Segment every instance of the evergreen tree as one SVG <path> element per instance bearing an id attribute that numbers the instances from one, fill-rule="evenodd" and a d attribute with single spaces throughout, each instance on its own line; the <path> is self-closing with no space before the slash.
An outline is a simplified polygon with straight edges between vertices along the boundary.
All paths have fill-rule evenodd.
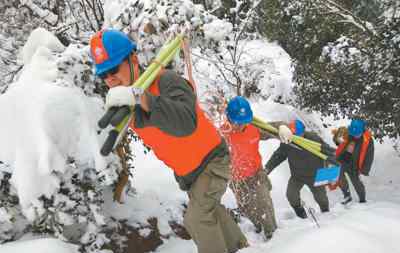
<path id="1" fill-rule="evenodd" d="M 67 47 L 64 52 L 54 54 L 58 71 L 54 85 L 81 90 L 87 98 L 96 97 L 105 98 L 106 88 L 103 82 L 92 74 L 93 68 L 87 44 L 90 36 L 104 24 L 127 32 L 139 44 L 139 55 L 143 69 L 147 66 L 163 44 L 170 38 L 184 30 L 191 39 L 194 46 L 201 44 L 211 48 L 217 43 L 206 38 L 202 30 L 202 25 L 218 19 L 214 16 L 206 13 L 203 7 L 186 1 L 171 0 L 167 1 L 133 1 L 125 6 L 116 19 L 105 18 L 101 2 L 95 1 L 89 6 L 93 12 L 89 13 L 86 4 L 90 1 L 40 1 L 32 0 L 23 3 L 10 1 L 2 2 L 0 24 L 6 28 L 7 34 L 0 35 L 0 42 L 7 46 L 1 48 L 9 51 L 0 51 L 0 60 L 5 61 L 13 58 L 13 66 L 18 70 L 23 64 L 16 59 L 17 52 L 24 44 L 32 29 L 42 26 L 53 32 Z M 119 158 L 113 154 L 109 159 L 107 166 L 100 171 L 96 171 L 91 164 L 81 163 L 74 157 L 69 157 L 65 163 L 65 168 L 55 168 L 51 173 L 59 189 L 50 196 L 43 196 L 32 201 L 32 205 L 27 209 L 22 210 L 12 191 L 5 190 L 13 187 L 8 179 L 12 172 L 7 176 L 1 175 L 1 190 L 5 198 L 1 197 L 0 241 L 17 240 L 23 234 L 28 232 L 49 234 L 61 239 L 80 245 L 83 252 L 96 252 L 110 241 L 105 234 L 108 224 L 116 224 L 110 216 L 102 213 L 102 205 L 104 201 L 104 191 L 109 191 L 116 183 L 121 167 Z M 130 132 L 124 145 L 125 157 L 121 157 L 128 163 L 135 157 L 128 146 L 130 141 L 137 138 Z M 180 73 L 184 72 L 183 58 L 177 58 L 174 65 Z M 10 82 L 18 77 L 17 71 L 13 77 L 0 86 L 5 93 Z M 14 230 L 16 222 L 26 224 L 18 231 Z M 18 210 L 17 215 L 13 215 L 14 210 Z M 14 27 L 9 24 L 19 24 Z"/>
<path id="2" fill-rule="evenodd" d="M 398 112 L 398 101 L 400 97 L 398 70 L 400 70 L 399 61 L 399 4 L 395 1 L 368 1 L 367 5 L 365 1 L 348 1 L 318 0 L 314 1 L 308 0 L 297 1 L 285 0 L 281 1 L 277 0 L 268 2 L 265 34 L 271 39 L 279 42 L 293 59 L 294 67 L 294 80 L 296 84 L 297 102 L 301 107 L 319 111 L 324 115 L 334 115 L 338 117 L 361 117 L 367 120 L 377 137 L 389 136 L 398 137 L 400 130 L 400 120 Z M 367 11 L 374 9 L 374 12 Z"/>

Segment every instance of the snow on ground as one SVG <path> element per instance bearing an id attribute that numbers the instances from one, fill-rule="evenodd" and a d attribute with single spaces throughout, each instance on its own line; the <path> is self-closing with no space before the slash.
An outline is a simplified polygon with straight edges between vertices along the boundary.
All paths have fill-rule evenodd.
<path id="1" fill-rule="evenodd" d="M 41 239 L 37 239 L 25 241 L 11 242 L 0 246 L 0 253 L 20 253 L 24 252 L 26 253 L 30 252 L 37 253 L 79 253 L 77 247 L 70 244 L 65 243 L 56 239 L 45 238 Z"/>
<path id="2" fill-rule="evenodd" d="M 175 220 L 182 223 L 183 203 L 187 202 L 187 197 L 185 193 L 180 190 L 174 178 L 172 171 L 161 162 L 157 160 L 152 152 L 144 155 L 142 143 L 134 143 L 134 147 L 136 158 L 134 164 L 135 168 L 132 174 L 134 174 L 132 184 L 137 194 L 126 196 L 125 203 L 121 204 L 113 202 L 110 195 L 106 204 L 106 211 L 116 218 L 121 219 L 127 219 L 129 224 L 135 227 L 147 224 L 147 219 L 151 217 L 158 217 L 158 224 L 161 235 L 167 236 L 173 233 L 167 221 Z"/>
<path id="3" fill-rule="evenodd" d="M 352 189 L 354 203 L 346 208 L 340 204 L 341 196 L 340 189 L 329 193 L 331 212 L 322 215 L 313 199 L 310 191 L 304 187 L 302 191 L 302 197 L 308 206 L 315 210 L 320 229 L 311 219 L 302 220 L 296 217 L 285 197 L 287 183 L 289 176 L 289 169 L 287 163 L 280 164 L 270 176 L 273 184 L 272 196 L 276 210 L 278 222 L 278 229 L 271 241 L 265 242 L 262 235 L 255 233 L 254 228 L 248 219 L 243 219 L 240 225 L 249 240 L 251 247 L 239 251 L 245 253 L 289 253 L 306 252 L 313 253 L 356 252 L 361 251 L 371 253 L 389 252 L 394 253 L 400 252 L 397 241 L 400 235 L 400 195 L 399 191 L 400 179 L 400 173 L 393 164 L 400 162 L 396 154 L 391 148 L 389 143 L 376 145 L 376 160 L 370 177 L 363 179 L 366 184 L 368 204 L 359 204 L 354 189 Z M 174 191 L 174 180 L 172 176 L 162 172 L 165 168 L 152 168 L 156 171 L 147 179 L 135 185 L 140 192 L 142 188 L 151 191 L 153 185 L 157 192 L 157 183 L 164 180 L 171 182 L 170 188 L 164 188 L 165 192 L 160 195 L 171 195 L 165 191 Z M 159 247 L 156 252 L 165 253 L 181 252 L 196 253 L 196 248 L 192 242 L 179 239 L 172 237 Z M 261 151 L 263 155 L 263 160 L 266 161 L 278 145 L 278 141 L 272 140 L 261 143 Z M 229 189 L 223 199 L 225 205 L 231 207 L 237 206 Z M 140 172 L 142 168 L 137 168 L 137 173 L 142 174 L 147 172 Z M 170 199 L 170 203 L 175 202 Z"/>
<path id="4" fill-rule="evenodd" d="M 396 247 L 397 239 L 400 234 L 400 190 L 400 173 L 396 166 L 400 161 L 389 140 L 382 144 L 377 144 L 374 167 L 370 177 L 363 177 L 367 188 L 368 203 L 364 205 L 356 203 L 357 199 L 356 193 L 352 190 L 355 203 L 346 209 L 340 204 L 341 196 L 340 190 L 328 193 L 332 211 L 326 215 L 320 213 L 310 191 L 305 187 L 302 191 L 302 197 L 308 206 L 316 210 L 320 228 L 310 219 L 304 220 L 297 218 L 289 205 L 285 195 L 290 172 L 286 161 L 282 164 L 270 175 L 273 185 L 272 196 L 276 210 L 279 228 L 271 241 L 266 243 L 261 235 L 254 232 L 254 228 L 248 219 L 243 219 L 240 225 L 249 240 L 251 247 L 240 251 L 246 253 L 277 252 L 281 253 L 304 252 L 314 253 L 327 252 L 353 252 L 360 251 L 372 253 L 389 252 L 400 252 L 399 247 Z M 144 155 L 141 148 L 140 144 L 134 144 L 137 156 L 135 167 L 133 185 L 138 193 L 124 205 L 115 206 L 111 211 L 122 217 L 127 217 L 131 223 L 143 223 L 147 217 L 158 217 L 161 224 L 162 234 L 171 234 L 170 229 L 165 225 L 167 221 L 181 213 L 181 203 L 187 199 L 184 193 L 179 190 L 170 170 L 161 163 L 155 160 L 152 154 Z M 268 100 L 263 102 L 253 101 L 252 105 L 257 115 L 268 121 L 281 120 L 289 120 L 299 116 L 320 125 L 318 114 L 307 114 L 300 112 L 289 106 L 274 103 Z M 280 81 L 281 92 L 285 93 L 291 85 L 290 62 L 274 43 L 266 45 L 262 51 L 269 53 L 274 62 L 277 72 L 276 78 Z M 173 236 L 158 248 L 156 252 L 165 253 L 181 252 L 196 253 L 196 248 L 193 242 L 182 240 Z M 264 164 L 279 145 L 279 140 L 269 140 L 261 143 L 260 150 Z M 229 189 L 223 198 L 223 202 L 227 207 L 234 208 L 236 204 L 232 193 Z M 330 143 L 330 129 L 325 129 L 319 126 L 322 136 Z M 333 128 L 348 123 L 346 120 L 335 122 L 326 118 Z M 199 86 L 200 97 L 205 91 Z"/>
<path id="5" fill-rule="evenodd" d="M 306 204 L 317 211 L 317 218 L 322 228 L 317 228 L 314 222 L 297 218 L 289 205 L 285 195 L 290 172 L 286 161 L 282 164 L 270 175 L 273 185 L 272 196 L 276 210 L 279 228 L 274 237 L 270 242 L 265 243 L 261 235 L 255 233 L 252 224 L 245 218 L 240 225 L 252 246 L 239 252 L 253 253 L 270 252 L 288 253 L 295 252 L 352 252 L 361 251 L 374 253 L 387 252 L 400 252 L 400 247 L 396 247 L 396 241 L 400 233 L 399 227 L 400 223 L 400 174 L 396 166 L 400 161 L 389 140 L 386 140 L 384 144 L 377 144 L 374 167 L 370 177 L 363 177 L 367 190 L 367 197 L 369 201 L 366 205 L 355 203 L 346 209 L 339 203 L 342 197 L 339 189 L 328 193 L 332 211 L 327 214 L 320 214 L 310 191 L 304 187 L 302 191 L 302 197 Z M 174 205 L 173 195 L 182 201 L 185 197 L 176 192 L 177 188 L 172 175 L 163 165 L 159 168 L 148 165 L 148 158 L 145 162 L 138 162 L 134 185 L 139 192 L 150 192 L 157 193 L 159 198 L 167 201 L 162 205 L 168 208 Z M 282 120 L 286 121 L 298 117 L 308 122 L 318 125 L 317 129 L 328 143 L 332 144 L 330 134 L 331 128 L 325 129 L 321 127 L 321 121 L 318 114 L 307 114 L 286 105 L 277 104 L 269 100 L 263 102 L 251 101 L 255 114 L 268 121 Z M 290 58 L 272 42 L 261 46 L 258 42 L 254 42 L 260 47 L 259 52 L 266 52 L 273 61 L 276 74 L 273 78 L 273 82 L 279 83 L 279 89 L 272 93 L 286 95 L 291 86 Z M 196 249 L 194 243 L 172 237 L 156 250 L 161 253 L 183 252 L 195 253 Z M 279 144 L 278 140 L 269 140 L 261 143 L 260 151 L 263 156 L 263 163 L 267 161 Z M 224 204 L 228 207 L 235 208 L 236 204 L 232 193 L 229 189 L 223 198 Z M 348 123 L 347 119 L 335 123 L 330 119 L 324 119 L 334 128 Z M 357 202 L 357 196 L 352 187 L 353 198 Z M 205 90 L 198 86 L 200 96 Z M 150 166 L 153 172 L 147 172 Z"/>

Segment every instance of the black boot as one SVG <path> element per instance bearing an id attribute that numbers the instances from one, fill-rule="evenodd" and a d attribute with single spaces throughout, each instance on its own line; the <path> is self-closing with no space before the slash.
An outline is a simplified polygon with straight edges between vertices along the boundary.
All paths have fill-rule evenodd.
<path id="1" fill-rule="evenodd" d="M 307 214 L 305 209 L 303 209 L 305 208 L 301 206 L 299 207 L 293 207 L 294 210 L 296 214 L 299 218 L 305 219 L 307 218 Z"/>
<path id="2" fill-rule="evenodd" d="M 351 195 L 346 195 L 348 196 L 344 196 L 344 198 L 342 202 L 341 203 L 342 205 L 346 205 L 349 204 L 352 200 L 352 199 Z"/>

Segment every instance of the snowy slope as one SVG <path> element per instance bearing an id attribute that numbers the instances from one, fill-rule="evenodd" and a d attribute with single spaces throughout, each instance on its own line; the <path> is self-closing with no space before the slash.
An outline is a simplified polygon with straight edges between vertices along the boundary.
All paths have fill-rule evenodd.
<path id="1" fill-rule="evenodd" d="M 314 222 L 310 220 L 303 220 L 296 218 L 285 197 L 287 183 L 289 176 L 289 169 L 287 163 L 281 164 L 271 175 L 273 186 L 272 195 L 278 219 L 279 229 L 270 242 L 265 243 L 261 235 L 255 233 L 252 224 L 246 219 L 240 224 L 249 239 L 251 247 L 240 251 L 249 253 L 274 252 L 284 253 L 299 252 L 351 252 L 362 251 L 374 253 L 385 252 L 400 252 L 399 247 L 396 247 L 396 241 L 400 233 L 399 227 L 400 223 L 400 174 L 396 166 L 400 161 L 396 153 L 391 146 L 391 142 L 387 140 L 384 144 L 376 144 L 376 157 L 373 170 L 370 177 L 362 179 L 366 182 L 368 198 L 368 205 L 355 204 L 346 209 L 340 204 L 341 194 L 339 190 L 329 193 L 332 211 L 327 214 L 322 214 L 317 211 L 317 218 L 322 228 L 317 228 Z M 179 214 L 182 210 L 181 204 L 186 200 L 185 194 L 179 191 L 172 174 L 162 163 L 155 161 L 152 154 L 146 155 L 142 154 L 140 145 L 136 144 L 135 149 L 139 155 L 136 160 L 133 184 L 138 193 L 134 198 L 129 198 L 123 209 L 120 205 L 110 210 L 128 219 L 132 224 L 139 223 L 145 223 L 147 217 L 158 217 L 163 235 L 173 235 L 166 223 L 173 218 L 182 219 Z M 270 101 L 259 102 L 253 101 L 253 107 L 256 113 L 266 120 L 287 120 L 300 117 L 313 123 L 329 143 L 330 129 L 322 128 L 318 115 L 304 113 L 286 105 L 277 104 Z M 260 47 L 259 51 L 268 52 L 274 62 L 276 74 L 275 78 L 280 82 L 281 88 L 278 92 L 287 92 L 291 86 L 290 59 L 274 44 L 254 42 Z M 169 253 L 176 252 L 196 252 L 196 248 L 192 241 L 184 241 L 173 236 L 158 248 L 157 252 Z M 280 143 L 276 140 L 263 141 L 260 149 L 265 163 Z M 309 207 L 318 210 L 309 190 L 304 188 L 301 195 Z M 229 189 L 223 199 L 225 205 L 232 208 L 237 207 L 232 193 Z M 331 122 L 326 119 L 333 128 L 348 123 L 347 121 Z M 198 86 L 200 96 L 206 90 Z M 354 190 L 352 195 L 357 199 Z"/>
<path id="2" fill-rule="evenodd" d="M 51 65 L 39 65 L 50 63 L 51 54 L 45 47 L 32 54 L 32 61 L 37 60 L 37 64 L 32 66 L 31 72 L 26 68 L 26 79 L 0 98 L 0 111 L 7 121 L 16 125 L 4 126 L 10 131 L 0 136 L 8 144 L 0 146 L 1 160 L 5 159 L 16 168 L 16 173 L 14 182 L 23 196 L 22 201 L 28 205 L 30 199 L 40 194 L 54 191 L 51 184 L 44 184 L 45 189 L 36 186 L 38 181 L 49 182 L 51 178 L 48 172 L 52 168 L 73 150 L 82 152 L 87 160 L 96 161 L 96 156 L 94 150 L 98 150 L 99 141 L 95 136 L 94 120 L 86 123 L 86 134 L 82 137 L 73 122 L 90 119 L 99 114 L 101 105 L 99 101 L 84 100 L 82 94 L 76 91 L 50 85 L 54 74 Z M 400 252 L 397 242 L 400 235 L 400 173 L 398 166 L 400 159 L 391 147 L 391 142 L 387 139 L 385 143 L 376 145 L 376 158 L 371 176 L 363 179 L 366 183 L 368 204 L 364 205 L 355 203 L 348 208 L 342 207 L 339 203 L 341 196 L 339 191 L 329 193 L 332 211 L 327 214 L 322 214 L 317 211 L 317 218 L 321 227 L 317 228 L 313 221 L 296 218 L 287 201 L 285 195 L 289 171 L 287 163 L 281 164 L 271 175 L 273 186 L 272 196 L 275 205 L 279 228 L 271 241 L 265 242 L 260 234 L 256 234 L 253 227 L 247 219 L 243 219 L 240 225 L 252 246 L 241 251 L 246 253 L 277 252 L 281 253 L 304 252 L 312 253 L 328 252 L 361 252 L 373 253 L 388 252 L 395 253 Z M 110 195 L 104 210 L 118 219 L 127 219 L 129 224 L 139 227 L 151 217 L 158 217 L 158 225 L 165 243 L 159 247 L 156 252 L 169 253 L 176 252 L 195 253 L 196 248 L 193 242 L 180 239 L 175 236 L 168 224 L 171 220 L 182 221 L 183 203 L 187 202 L 187 196 L 179 190 L 171 171 L 151 153 L 145 155 L 141 144 L 135 143 L 134 147 L 136 156 L 133 185 L 137 193 L 127 197 L 124 204 L 112 203 Z M 319 116 L 298 111 L 288 106 L 274 103 L 270 100 L 262 102 L 252 101 L 255 113 L 266 120 L 287 120 L 297 117 L 305 119 L 309 126 L 314 127 L 329 141 L 330 129 L 322 128 Z M 255 45 L 260 52 L 267 52 L 274 63 L 274 78 L 269 81 L 278 85 L 271 93 L 287 95 L 291 86 L 290 59 L 274 44 L 257 41 Z M 76 249 L 56 240 L 46 239 L 9 243 L 0 246 L 0 253 L 28 252 L 39 253 L 55 252 L 76 253 Z M 260 144 L 264 163 L 279 145 L 277 140 L 270 140 Z M 302 196 L 308 206 L 318 210 L 308 189 L 303 189 Z M 229 207 L 237 206 L 229 189 L 223 200 L 225 205 Z M 26 122 L 36 128 L 30 131 L 22 131 Z M 16 140 L 10 137 L 18 135 L 13 131 L 24 132 L 21 138 Z M 32 74 L 42 71 L 32 72 L 38 68 L 47 70 L 42 75 Z M 51 132 L 49 126 L 55 126 L 62 132 Z M 16 159 L 21 151 L 26 160 Z M 49 95 L 44 97 L 37 95 L 36 90 Z M 82 140 L 91 145 L 79 146 Z M 54 96 L 63 97 L 63 100 L 53 100 Z M 18 181 L 28 185 L 18 187 Z M 338 126 L 336 122 L 328 122 L 333 126 Z M 43 115 L 53 115 L 43 120 Z M 23 98 L 23 104 L 15 103 Z M 64 117 L 56 117 L 60 111 Z M 200 98 L 204 88 L 200 87 Z M 32 170 L 24 171 L 27 167 Z M 15 122 L 15 115 L 19 116 Z M 55 156 L 55 160 L 48 159 Z M 55 110 L 45 111 L 50 108 Z"/>
<path id="3" fill-rule="evenodd" d="M 374 165 L 374 171 L 369 178 L 364 178 L 366 185 L 369 202 L 365 205 L 355 203 L 346 209 L 339 203 L 341 196 L 339 190 L 329 193 L 331 212 L 327 214 L 320 214 L 309 190 L 302 189 L 302 196 L 308 206 L 315 209 L 320 228 L 310 219 L 304 220 L 296 218 L 287 201 L 285 195 L 289 171 L 287 163 L 282 163 L 271 175 L 273 186 L 272 194 L 278 220 L 279 228 L 271 241 L 265 242 L 260 234 L 255 234 L 253 226 L 246 218 L 240 225 L 249 240 L 252 247 L 239 251 L 249 253 L 273 252 L 280 253 L 305 252 L 317 253 L 324 252 L 356 252 L 360 251 L 372 253 L 389 252 L 400 252 L 397 241 L 400 235 L 400 197 L 399 190 L 400 174 L 392 164 L 400 161 L 390 149 L 390 145 L 387 143 L 382 145 L 377 145 L 377 159 Z M 175 215 L 171 215 L 180 209 L 176 204 L 181 202 L 185 197 L 177 188 L 172 176 L 162 164 L 158 166 L 148 166 L 147 161 L 152 158 L 146 155 L 140 163 L 146 161 L 146 165 L 137 167 L 135 186 L 140 194 L 131 203 L 135 202 L 135 208 L 129 216 L 132 221 L 137 222 L 139 217 L 145 212 L 160 219 L 168 220 Z M 183 252 L 196 253 L 195 245 L 191 242 L 172 237 L 156 250 L 161 253 Z M 278 145 L 276 140 L 263 142 L 261 149 L 265 162 Z M 231 207 L 236 207 L 232 193 L 228 190 L 224 198 L 224 205 Z M 378 170 L 384 166 L 386 170 Z M 357 198 L 353 190 L 353 197 Z M 156 203 L 162 203 L 159 207 Z M 166 234 L 170 234 L 167 228 Z"/>
<path id="4" fill-rule="evenodd" d="M 4 245 L 0 245 L 0 253 L 17 253 L 26 252 L 55 253 L 53 252 L 62 253 L 78 253 L 77 247 L 63 242 L 59 240 L 43 238 L 44 239 L 38 239 L 26 241 L 21 241 L 8 243 Z"/>

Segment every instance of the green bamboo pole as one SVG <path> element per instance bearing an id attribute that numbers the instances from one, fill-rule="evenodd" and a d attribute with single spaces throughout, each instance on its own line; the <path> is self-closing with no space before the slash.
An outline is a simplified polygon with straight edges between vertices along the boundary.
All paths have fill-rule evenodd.
<path id="1" fill-rule="evenodd" d="M 304 149 L 319 157 L 324 160 L 325 160 L 329 157 L 328 156 L 320 152 L 321 148 L 321 144 L 317 142 L 303 138 L 304 137 L 296 136 L 294 134 L 292 141 L 294 143 Z M 257 126 L 274 134 L 278 134 L 278 130 L 274 127 L 267 123 L 256 117 L 253 117 L 252 125 L 253 124 Z"/>
<path id="2" fill-rule="evenodd" d="M 183 40 L 184 36 L 179 34 L 177 37 L 163 47 L 155 58 L 154 62 L 150 64 L 146 70 L 131 86 L 137 88 L 147 89 L 153 82 L 157 77 L 161 69 L 169 63 L 178 52 L 181 48 L 181 44 Z M 101 155 L 106 155 L 110 152 L 115 148 L 122 138 L 129 125 L 129 123 L 132 117 L 132 109 L 131 113 L 124 118 L 121 122 L 110 131 L 108 136 L 101 150 Z"/>
<path id="3" fill-rule="evenodd" d="M 278 134 L 278 130 L 274 127 L 258 118 L 254 116 L 253 119 L 252 123 L 255 124 L 259 125 L 262 128 L 268 131 L 273 134 Z"/>
<path id="4" fill-rule="evenodd" d="M 170 52 L 160 63 L 162 64 L 156 63 L 157 66 L 155 70 L 150 74 L 146 80 L 144 80 L 140 87 L 140 88 L 145 89 L 147 89 L 152 83 L 156 78 L 163 67 L 167 65 L 176 55 L 180 50 L 180 47 L 176 47 L 171 51 Z"/>
<path id="5" fill-rule="evenodd" d="M 299 142 L 293 142 L 297 145 L 298 145 L 304 149 L 319 157 L 324 160 L 325 160 L 329 157 L 328 156 L 313 148 L 307 145 L 307 144 L 303 142 L 297 143 Z"/>
<path id="6" fill-rule="evenodd" d="M 147 74 L 147 78 L 146 80 L 142 80 L 139 82 L 135 82 L 134 86 L 137 87 L 141 88 L 145 90 L 146 89 L 150 86 L 157 76 L 162 67 L 168 64 L 180 49 L 179 44 L 174 43 L 177 45 L 175 49 L 174 47 L 173 50 L 168 50 L 170 54 L 164 56 L 161 62 L 156 63 L 152 63 L 156 65 L 151 74 Z M 129 117 L 131 116 L 126 116 L 123 121 L 114 128 L 119 132 L 129 123 Z"/>
<path id="7" fill-rule="evenodd" d="M 314 146 L 319 149 L 321 148 L 322 144 L 318 142 L 311 140 L 305 138 L 300 136 L 296 136 L 296 138 L 300 139 L 302 143 L 303 142 L 310 144 L 308 145 Z"/>
<path id="8" fill-rule="evenodd" d="M 256 117 L 253 117 L 253 124 L 256 124 L 262 128 L 274 134 L 278 134 L 278 130 L 274 127 L 265 122 L 264 122 L 260 119 Z M 293 136 L 294 139 L 297 139 L 296 143 L 297 142 L 307 142 L 309 145 L 310 146 L 314 147 L 316 150 L 320 150 L 322 144 L 319 143 L 305 138 L 300 136 Z"/>
<path id="9" fill-rule="evenodd" d="M 160 67 L 160 63 L 163 63 L 166 58 L 170 55 L 171 55 L 171 52 L 178 48 L 183 40 L 183 35 L 178 35 L 175 39 L 168 43 L 164 48 L 160 50 L 159 54 L 156 57 L 154 62 L 150 64 L 144 73 L 134 82 L 132 86 L 137 87 L 142 87 L 143 83 L 149 79 L 149 76 Z"/>
<path id="10" fill-rule="evenodd" d="M 294 142 L 299 142 L 303 143 L 312 148 L 316 150 L 321 151 L 321 145 L 323 144 L 317 143 L 316 142 L 305 138 L 300 136 L 293 135 L 293 139 L 291 139 L 296 141 Z"/>

